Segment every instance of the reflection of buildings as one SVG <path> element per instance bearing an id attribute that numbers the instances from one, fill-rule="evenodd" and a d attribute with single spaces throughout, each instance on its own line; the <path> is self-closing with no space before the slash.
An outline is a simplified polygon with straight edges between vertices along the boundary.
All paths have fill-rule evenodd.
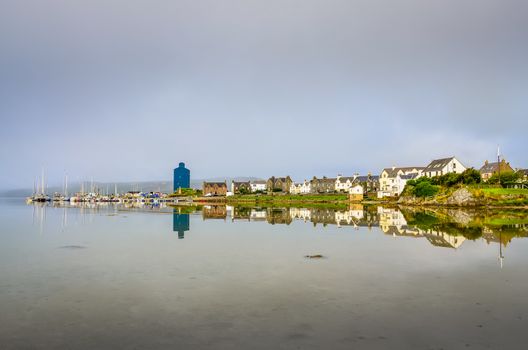
<path id="1" fill-rule="evenodd" d="M 395 209 L 389 208 L 378 207 L 379 221 L 379 225 L 383 232 L 387 233 L 390 229 L 394 230 L 395 228 L 398 232 L 402 231 L 403 227 L 407 225 L 407 222 L 404 217 L 401 211 Z"/>
<path id="2" fill-rule="evenodd" d="M 267 215 L 267 213 L 266 209 L 258 208 L 252 208 L 250 214 L 250 221 L 266 221 Z"/>
<path id="3" fill-rule="evenodd" d="M 335 221 L 338 227 L 343 226 L 349 226 L 351 225 L 357 228 L 361 222 L 364 218 L 364 211 L 362 205 L 353 205 L 349 210 L 345 211 L 335 211 Z"/>
<path id="4" fill-rule="evenodd" d="M 173 212 L 173 230 L 174 232 L 178 232 L 178 236 L 179 240 L 184 238 L 184 234 L 185 232 L 190 230 L 190 215 L 188 214 L 184 214 L 180 213 L 179 209 L 175 208 Z"/>
<path id="5" fill-rule="evenodd" d="M 306 208 L 291 208 L 289 209 L 290 213 L 290 216 L 294 219 L 298 220 L 302 220 L 306 222 L 311 220 L 311 210 Z"/>
<path id="6" fill-rule="evenodd" d="M 311 216 L 311 220 L 310 220 L 314 225 L 315 227 L 318 223 L 322 223 L 324 227 L 325 226 L 329 224 L 336 224 L 335 211 L 336 210 L 331 209 L 327 209 L 313 208 L 312 211 Z"/>
<path id="7" fill-rule="evenodd" d="M 465 237 L 461 236 L 455 236 L 447 234 L 447 233 L 436 230 L 426 230 L 428 231 L 423 231 L 422 235 L 432 244 L 439 247 L 459 248 L 466 239 Z"/>
<path id="8" fill-rule="evenodd" d="M 246 221 L 266 221 L 267 217 L 267 210 L 265 209 L 246 207 L 226 206 L 227 216 L 231 218 L 231 221 L 237 221 L 241 220 Z"/>
<path id="9" fill-rule="evenodd" d="M 231 210 L 231 217 L 232 221 L 239 220 L 251 221 L 251 208 L 247 207 L 233 207 Z"/>
<path id="10" fill-rule="evenodd" d="M 290 213 L 289 209 L 285 208 L 268 208 L 267 211 L 267 222 L 274 225 L 275 224 L 286 224 L 288 225 L 293 221 L 291 216 Z"/>
<path id="11" fill-rule="evenodd" d="M 401 211 L 395 209 L 378 207 L 378 212 L 380 216 L 380 221 L 379 226 L 384 233 L 391 235 L 395 237 L 399 236 L 414 237 L 419 238 L 424 237 L 432 244 L 439 247 L 443 247 L 456 248 L 460 247 L 465 240 L 465 237 L 461 236 L 454 236 L 436 229 L 430 229 L 426 230 L 407 225 L 407 222 Z"/>
<path id="12" fill-rule="evenodd" d="M 227 210 L 226 206 L 204 206 L 202 212 L 202 216 L 204 220 L 211 219 L 221 219 L 225 220 L 227 217 Z"/>

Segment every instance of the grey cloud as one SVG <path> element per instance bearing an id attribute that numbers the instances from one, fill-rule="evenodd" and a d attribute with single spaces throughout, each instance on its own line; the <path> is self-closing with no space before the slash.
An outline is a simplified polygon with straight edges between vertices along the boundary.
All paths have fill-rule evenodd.
<path id="1" fill-rule="evenodd" d="M 19 186 L 30 183 L 43 162 L 57 182 L 65 168 L 76 175 L 118 180 L 166 178 L 169 169 L 181 159 L 188 161 L 197 176 L 238 175 L 267 176 L 273 173 L 287 173 L 303 178 L 316 173 L 374 171 L 393 163 L 416 164 L 447 153 L 460 155 L 474 166 L 488 157 L 497 143 L 503 144 L 513 165 L 525 167 L 528 76 L 528 47 L 524 44 L 528 33 L 528 4 L 524 1 L 473 0 L 469 1 L 370 0 L 366 1 L 21 1 L 3 1 L 0 13 L 0 137 L 17 152 L 1 152 L 0 181 L 6 186 Z"/>

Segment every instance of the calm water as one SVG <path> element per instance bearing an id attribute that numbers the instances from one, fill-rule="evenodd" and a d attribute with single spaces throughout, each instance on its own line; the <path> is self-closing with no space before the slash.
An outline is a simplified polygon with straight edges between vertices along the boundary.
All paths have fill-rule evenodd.
<path id="1" fill-rule="evenodd" d="M 0 348 L 5 349 L 117 349 L 384 349 L 524 349 L 528 340 L 528 246 L 527 212 L 499 214 L 452 211 L 436 213 L 398 211 L 394 209 L 353 207 L 345 211 L 318 209 L 268 209 L 205 207 L 194 212 L 188 208 L 137 209 L 111 206 L 76 208 L 29 206 L 19 200 L 0 200 Z M 323 254 L 324 259 L 307 259 L 305 255 Z"/>

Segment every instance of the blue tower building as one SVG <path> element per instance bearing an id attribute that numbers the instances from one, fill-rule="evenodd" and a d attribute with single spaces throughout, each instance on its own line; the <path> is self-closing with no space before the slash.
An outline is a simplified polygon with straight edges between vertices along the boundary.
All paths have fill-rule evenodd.
<path id="1" fill-rule="evenodd" d="M 174 170 L 173 189 L 175 193 L 179 188 L 190 188 L 190 170 L 186 168 L 184 163 L 180 161 L 178 168 L 175 168 Z"/>

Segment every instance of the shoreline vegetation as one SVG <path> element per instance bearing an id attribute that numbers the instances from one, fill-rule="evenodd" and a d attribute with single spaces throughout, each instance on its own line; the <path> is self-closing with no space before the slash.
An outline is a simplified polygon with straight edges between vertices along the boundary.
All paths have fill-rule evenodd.
<path id="1" fill-rule="evenodd" d="M 312 194 L 308 195 L 276 194 L 251 194 L 211 197 L 193 196 L 192 201 L 199 204 L 223 204 L 241 206 L 269 206 L 292 207 L 303 207 L 346 208 L 351 204 L 398 206 L 451 207 L 487 207 L 521 209 L 528 209 L 528 189 L 524 189 L 489 187 L 481 185 L 459 185 L 453 186 L 437 186 L 436 191 L 433 195 L 423 196 L 416 196 L 413 192 L 413 186 L 407 186 L 400 197 L 378 199 L 374 195 L 367 197 L 360 201 L 351 200 L 348 194 Z"/>
<path id="2" fill-rule="evenodd" d="M 493 175 L 487 182 L 483 182 L 480 173 L 473 169 L 467 169 L 461 173 L 449 173 L 444 175 L 433 177 L 422 177 L 407 181 L 406 185 L 398 200 L 399 204 L 409 205 L 432 206 L 473 207 L 528 207 L 528 189 L 515 187 L 523 187 L 518 174 L 510 172 L 503 174 L 501 178 L 497 175 Z"/>

